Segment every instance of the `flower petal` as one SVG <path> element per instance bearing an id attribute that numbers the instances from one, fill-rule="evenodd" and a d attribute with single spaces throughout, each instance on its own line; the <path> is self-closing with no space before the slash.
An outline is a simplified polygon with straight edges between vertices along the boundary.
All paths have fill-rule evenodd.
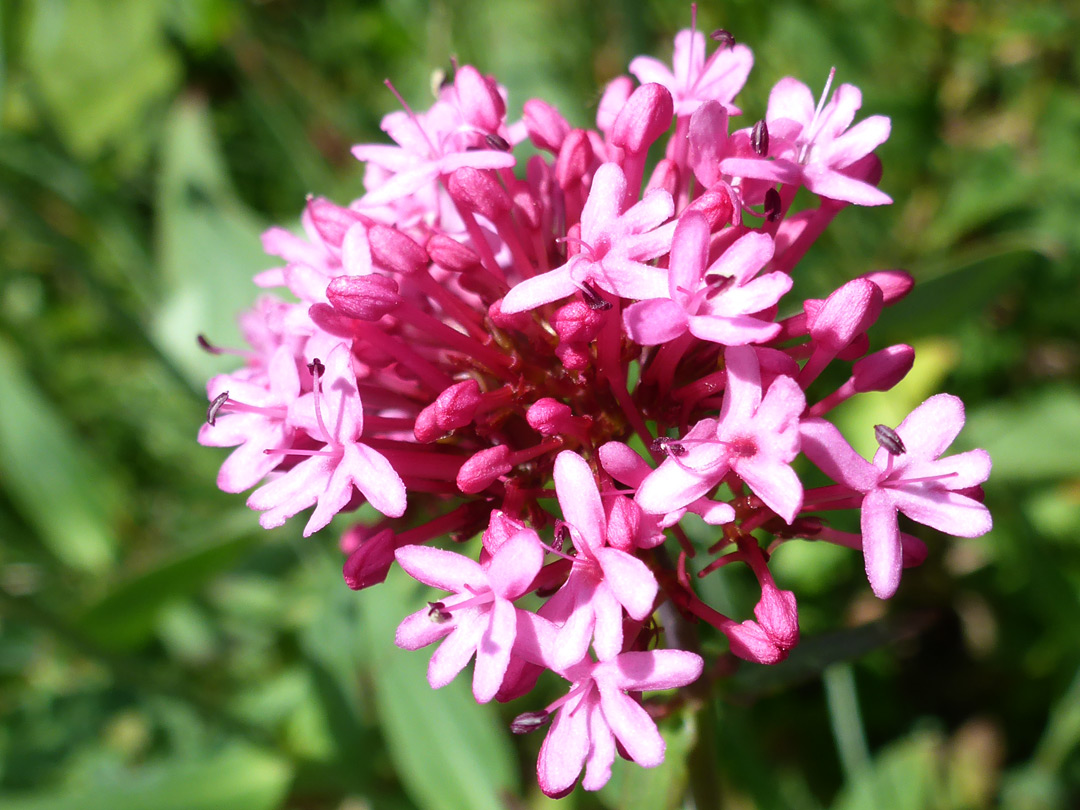
<path id="1" fill-rule="evenodd" d="M 674 300 L 663 298 L 656 298 L 637 302 L 629 306 L 623 313 L 624 326 L 631 339 L 644 346 L 658 345 L 673 340 L 686 332 L 688 323 L 684 308 Z"/>
<path id="2" fill-rule="evenodd" d="M 642 560 L 621 550 L 609 547 L 599 549 L 594 553 L 604 573 L 604 582 L 633 619 L 641 621 L 651 613 L 658 588 L 656 578 Z"/>
<path id="3" fill-rule="evenodd" d="M 476 659 L 472 689 L 474 696 L 478 703 L 489 702 L 497 693 L 502 685 L 508 667 L 515 638 L 517 625 L 516 610 L 511 602 L 501 599 L 495 599 L 489 615 L 490 619 L 476 649 Z"/>
<path id="4" fill-rule="evenodd" d="M 556 491 L 566 522 L 580 533 L 581 539 L 591 550 L 603 546 L 606 528 L 606 518 L 596 481 L 592 471 L 587 462 L 579 455 L 571 451 L 563 451 L 556 457 L 553 474 Z"/>
<path id="5" fill-rule="evenodd" d="M 432 587 L 455 593 L 463 593 L 470 589 L 481 589 L 487 587 L 487 578 L 479 563 L 463 555 L 441 549 L 420 545 L 405 545 L 395 551 L 395 559 L 409 575 L 421 582 Z"/>
<path id="6" fill-rule="evenodd" d="M 607 686 L 599 683 L 601 708 L 609 726 L 632 760 L 644 767 L 655 767 L 664 760 L 665 744 L 657 729 L 655 724 L 646 711 L 632 698 L 611 686 Z"/>
<path id="7" fill-rule="evenodd" d="M 896 508 L 892 494 L 882 490 L 874 490 L 863 499 L 861 516 L 862 542 L 867 576 L 875 595 L 883 599 L 889 598 L 897 591 L 902 571 L 902 548 L 896 514 Z"/>

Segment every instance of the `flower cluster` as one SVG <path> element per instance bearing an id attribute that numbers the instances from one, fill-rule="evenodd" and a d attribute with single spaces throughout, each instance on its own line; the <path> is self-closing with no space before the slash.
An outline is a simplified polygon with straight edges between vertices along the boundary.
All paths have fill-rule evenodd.
<path id="1" fill-rule="evenodd" d="M 954 536 L 977 537 L 992 525 L 978 486 L 989 476 L 990 458 L 980 450 L 942 457 L 965 421 L 961 401 L 944 393 L 928 399 L 895 428 L 876 427 L 880 449 L 871 463 L 857 455 L 827 416 L 836 405 L 859 393 L 892 389 L 913 365 L 912 347 L 898 344 L 869 353 L 868 331 L 884 308 L 904 298 L 914 282 L 901 270 L 876 271 L 847 282 L 823 300 L 786 300 L 798 261 L 844 206 L 887 204 L 874 151 L 889 135 L 889 119 L 873 115 L 852 126 L 862 98 L 854 86 L 828 83 L 816 104 L 808 86 L 788 77 L 774 85 L 764 119 L 738 130 L 730 126 L 753 56 L 725 31 L 678 34 L 672 68 L 641 56 L 602 93 L 595 129 L 577 129 L 542 99 L 526 100 L 520 122 L 507 123 L 505 90 L 471 65 L 458 66 L 429 110 L 390 113 L 382 126 L 395 145 L 357 145 L 353 154 L 367 165 L 366 194 L 346 207 L 311 197 L 303 214 L 304 237 L 276 227 L 264 234 L 265 249 L 284 264 L 255 278 L 261 288 L 286 287 L 293 300 L 265 296 L 244 319 L 246 367 L 210 380 L 208 419 L 198 438 L 204 445 L 233 447 L 217 481 L 229 493 L 255 488 L 247 501 L 269 529 L 310 508 L 305 537 L 366 502 L 386 518 L 345 532 L 345 580 L 354 589 L 381 583 L 394 563 L 442 594 L 400 624 L 396 643 L 409 651 L 437 643 L 428 672 L 433 688 L 449 683 L 473 660 L 472 691 L 479 702 L 520 698 L 549 669 L 571 684 L 564 697 L 514 720 L 517 733 L 551 723 L 537 763 L 540 787 L 551 796 L 571 790 L 584 767 L 586 790 L 606 783 L 616 751 L 645 767 L 661 763 L 665 747 L 640 693 L 686 686 L 701 676 L 705 662 L 693 651 L 662 647 L 664 623 L 706 623 L 725 635 L 732 654 L 752 662 L 775 664 L 800 640 L 795 594 L 777 587 L 767 564 L 776 544 L 802 537 L 862 549 L 871 588 L 882 599 L 896 592 L 902 569 L 924 560 L 925 545 L 898 528 L 897 513 Z M 745 564 L 761 586 L 753 618 L 730 618 L 698 598 L 688 560 L 701 576 L 732 562 Z M 807 490 L 793 465 L 801 454 L 835 483 Z M 861 534 L 833 529 L 822 512 L 861 509 Z M 811 386 L 831 363 L 851 372 L 843 386 L 824 393 Z M 479 560 L 439 547 L 432 541 L 462 541 L 480 534 Z M 713 539 L 700 548 L 683 531 L 691 520 L 707 527 Z M 809 207 L 792 207 L 801 187 L 817 200 Z M 521 163 L 515 151 L 527 140 L 536 153 Z"/>

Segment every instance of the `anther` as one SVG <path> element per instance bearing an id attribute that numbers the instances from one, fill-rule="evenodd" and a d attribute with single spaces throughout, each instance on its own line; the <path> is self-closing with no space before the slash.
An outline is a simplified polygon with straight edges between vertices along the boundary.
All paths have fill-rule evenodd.
<path id="1" fill-rule="evenodd" d="M 519 735 L 529 733 L 538 729 L 545 725 L 551 713 L 544 711 L 536 711 L 521 714 L 514 718 L 510 725 L 511 732 Z"/>
<path id="2" fill-rule="evenodd" d="M 435 602 L 428 602 L 429 606 L 428 616 L 434 623 L 443 623 L 447 621 L 451 618 L 451 613 L 446 608 L 445 604 L 439 600 Z"/>
<path id="3" fill-rule="evenodd" d="M 767 155 L 769 148 L 769 133 L 767 125 L 764 120 L 759 120 L 754 125 L 751 132 L 751 145 L 755 153 L 763 157 Z"/>
<path id="4" fill-rule="evenodd" d="M 720 28 L 715 30 L 710 34 L 710 38 L 717 43 L 721 49 L 726 48 L 732 48 L 736 44 L 736 40 L 733 34 L 725 29 Z"/>
<path id="5" fill-rule="evenodd" d="M 677 458 L 686 455 L 687 451 L 686 447 L 682 444 L 672 439 L 665 437 L 657 437 L 652 443 L 652 450 L 655 452 L 661 452 Z"/>
<path id="6" fill-rule="evenodd" d="M 210 343 L 206 337 L 202 334 L 198 334 L 196 339 L 200 347 L 205 351 L 211 354 L 216 355 L 223 354 L 222 350 Z"/>
<path id="7" fill-rule="evenodd" d="M 321 377 L 325 372 L 325 366 L 318 358 L 314 358 L 312 362 L 307 365 L 310 374 L 314 377 Z"/>
<path id="8" fill-rule="evenodd" d="M 880 424 L 874 426 L 875 437 L 879 445 L 887 451 L 891 456 L 897 456 L 906 453 L 906 449 L 904 444 L 899 435 L 891 428 Z"/>
<path id="9" fill-rule="evenodd" d="M 605 311 L 612 308 L 612 304 L 601 296 L 588 282 L 582 284 L 581 289 L 585 301 L 589 308 L 595 311 Z"/>
<path id="10" fill-rule="evenodd" d="M 207 411 L 207 423 L 213 427 L 216 423 L 216 419 L 220 410 L 229 398 L 229 392 L 225 391 L 213 399 L 209 405 Z"/>
<path id="11" fill-rule="evenodd" d="M 555 526 L 553 544 L 553 548 L 557 551 L 561 551 L 567 541 L 570 537 L 569 527 L 562 520 L 557 520 Z"/>
<path id="12" fill-rule="evenodd" d="M 510 152 L 512 148 L 510 143 L 500 136 L 493 133 L 485 134 L 485 141 L 490 148 L 493 149 L 506 152 Z"/>
<path id="13" fill-rule="evenodd" d="M 782 203 L 779 192 L 774 188 L 769 188 L 766 192 L 764 200 L 764 209 L 765 219 L 769 222 L 776 222 L 780 217 L 782 209 Z"/>

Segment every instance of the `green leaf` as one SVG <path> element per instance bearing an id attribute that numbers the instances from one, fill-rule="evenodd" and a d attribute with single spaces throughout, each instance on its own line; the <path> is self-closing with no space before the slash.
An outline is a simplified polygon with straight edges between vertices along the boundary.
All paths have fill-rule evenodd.
<path id="1" fill-rule="evenodd" d="M 131 773 L 90 785 L 83 785 L 76 789 L 44 792 L 22 797 L 10 796 L 0 797 L 0 805 L 7 810 L 158 810 L 219 810 L 224 807 L 251 810 L 273 810 L 280 807 L 286 795 L 292 776 L 289 766 L 279 758 L 254 748 L 234 747 L 214 757 L 190 761 L 174 761 L 144 767 Z"/>
<path id="2" fill-rule="evenodd" d="M 1080 455 L 1076 452 L 1080 444 L 1080 388 L 1062 386 L 1043 389 L 1021 402 L 1008 404 L 994 403 L 972 412 L 959 439 L 965 446 L 982 447 L 990 453 L 994 466 L 990 482 L 995 486 L 1007 482 L 1043 480 L 1080 474 Z"/>
<path id="3" fill-rule="evenodd" d="M 260 237 L 262 223 L 238 201 L 227 180 L 227 171 L 214 135 L 210 116 L 204 102 L 188 97 L 177 102 L 166 121 L 159 192 L 156 204 L 159 224 L 158 255 L 165 291 L 162 307 L 155 318 L 155 339 L 163 352 L 182 368 L 193 382 L 202 385 L 210 374 L 235 367 L 235 358 L 215 358 L 198 349 L 195 336 L 204 332 L 213 342 L 223 345 L 242 345 L 236 316 L 256 298 L 257 289 L 252 282 L 253 275 L 275 263 L 262 252 Z"/>
<path id="4" fill-rule="evenodd" d="M 697 739 L 696 717 L 687 713 L 681 725 L 676 728 L 660 728 L 666 744 L 666 751 L 663 763 L 655 768 L 646 769 L 618 757 L 613 766 L 611 781 L 598 793 L 601 801 L 612 810 L 672 810 L 682 806 L 685 797 L 688 778 L 687 758 Z"/>
<path id="5" fill-rule="evenodd" d="M 833 810 L 879 810 L 886 807 L 890 810 L 926 810 L 944 806 L 943 789 L 940 766 L 942 741 L 937 734 L 921 732 L 892 744 L 880 753 L 869 768 L 863 771 L 846 785 L 833 806 Z"/>
<path id="6" fill-rule="evenodd" d="M 164 40 L 160 16 L 160 4 L 151 0 L 43 0 L 29 4 L 25 34 L 25 62 L 66 145 L 81 158 L 95 158 L 106 146 L 136 143 L 143 150 L 148 144 L 148 126 L 153 107 L 170 94 L 179 80 L 179 62 Z"/>
<path id="7" fill-rule="evenodd" d="M 101 645 L 111 649 L 123 649 L 135 647 L 146 641 L 153 633 L 164 608 L 176 600 L 191 595 L 211 577 L 229 568 L 241 553 L 259 538 L 248 534 L 221 543 L 186 551 L 166 560 L 152 569 L 116 585 L 86 611 L 79 622 L 84 633 Z"/>
<path id="8" fill-rule="evenodd" d="M 114 520 L 118 505 L 118 493 L 109 486 L 110 479 L 80 443 L 70 426 L 44 397 L 29 375 L 19 366 L 7 344 L 0 340 L 0 386 L 3 414 L 0 424 L 0 470 L 5 491 L 27 522 L 33 525 L 53 554 L 66 565 L 87 572 L 102 572 L 111 565 L 116 551 Z"/>
<path id="9" fill-rule="evenodd" d="M 361 631 L 369 643 L 368 674 L 374 686 L 376 708 L 395 769 L 412 799 L 425 810 L 504 810 L 506 794 L 519 794 L 516 757 L 509 732 L 491 705 L 476 705 L 470 691 L 470 667 L 445 688 L 432 691 L 425 677 L 431 650 L 403 651 L 393 644 L 395 626 L 407 615 L 425 604 L 414 584 L 395 569 L 385 584 L 359 594 L 363 623 Z"/>

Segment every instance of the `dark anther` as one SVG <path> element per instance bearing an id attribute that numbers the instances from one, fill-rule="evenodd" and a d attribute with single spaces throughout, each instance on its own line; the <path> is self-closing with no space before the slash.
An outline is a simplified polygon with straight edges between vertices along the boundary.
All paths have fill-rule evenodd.
<path id="1" fill-rule="evenodd" d="M 656 452 L 661 452 L 674 457 L 682 457 L 688 452 L 684 445 L 672 439 L 665 437 L 657 437 L 652 443 L 652 450 Z"/>
<path id="2" fill-rule="evenodd" d="M 706 299 L 711 300 L 719 294 L 734 284 L 734 277 L 730 276 L 717 275 L 705 276 L 707 286 Z"/>
<path id="3" fill-rule="evenodd" d="M 219 412 L 229 398 L 229 392 L 225 391 L 213 399 L 210 403 L 207 410 L 207 418 L 206 420 L 209 425 L 214 426 Z"/>
<path id="4" fill-rule="evenodd" d="M 613 305 L 602 297 L 592 286 L 587 283 L 583 283 L 581 289 L 585 301 L 589 308 L 595 311 L 605 311 L 611 309 Z"/>
<path id="5" fill-rule="evenodd" d="M 774 188 L 769 188 L 765 194 L 764 205 L 765 219 L 769 222 L 774 222 L 778 220 L 781 214 L 782 204 L 779 192 Z"/>
<path id="6" fill-rule="evenodd" d="M 724 48 L 732 48 L 736 43 L 735 37 L 728 30 L 720 28 L 715 30 L 710 34 L 710 38 L 714 41 L 718 43 L 719 47 Z"/>
<path id="7" fill-rule="evenodd" d="M 906 449 L 904 444 L 899 435 L 891 428 L 880 424 L 874 426 L 875 437 L 879 445 L 887 451 L 890 455 L 897 456 L 906 453 Z"/>
<path id="8" fill-rule="evenodd" d="M 760 156 L 766 156 L 769 149 L 769 133 L 767 125 L 764 120 L 759 120 L 754 125 L 751 132 L 751 144 L 754 152 Z"/>
<path id="9" fill-rule="evenodd" d="M 314 358 L 312 362 L 307 365 L 310 374 L 314 377 L 316 376 L 321 377 L 325 372 L 325 366 L 318 358 Z"/>
<path id="10" fill-rule="evenodd" d="M 513 733 L 518 735 L 530 733 L 543 726 L 547 721 L 550 715 L 545 711 L 538 711 L 534 712 L 527 712 L 519 715 L 510 723 L 510 728 Z"/>
<path id="11" fill-rule="evenodd" d="M 429 602 L 429 607 L 428 616 L 433 622 L 440 623 L 448 621 L 451 617 L 451 613 L 442 602 L 437 601 L 435 602 Z"/>
<path id="12" fill-rule="evenodd" d="M 485 141 L 491 149 L 508 152 L 511 151 L 511 146 L 507 141 L 497 134 L 485 134 Z"/>
<path id="13" fill-rule="evenodd" d="M 569 527 L 561 520 L 557 520 L 555 525 L 553 546 L 557 551 L 561 551 L 565 543 L 570 537 Z"/>
<path id="14" fill-rule="evenodd" d="M 204 351 L 214 355 L 218 355 L 222 353 L 222 350 L 210 343 L 204 335 L 200 334 L 196 336 L 198 344 Z"/>

